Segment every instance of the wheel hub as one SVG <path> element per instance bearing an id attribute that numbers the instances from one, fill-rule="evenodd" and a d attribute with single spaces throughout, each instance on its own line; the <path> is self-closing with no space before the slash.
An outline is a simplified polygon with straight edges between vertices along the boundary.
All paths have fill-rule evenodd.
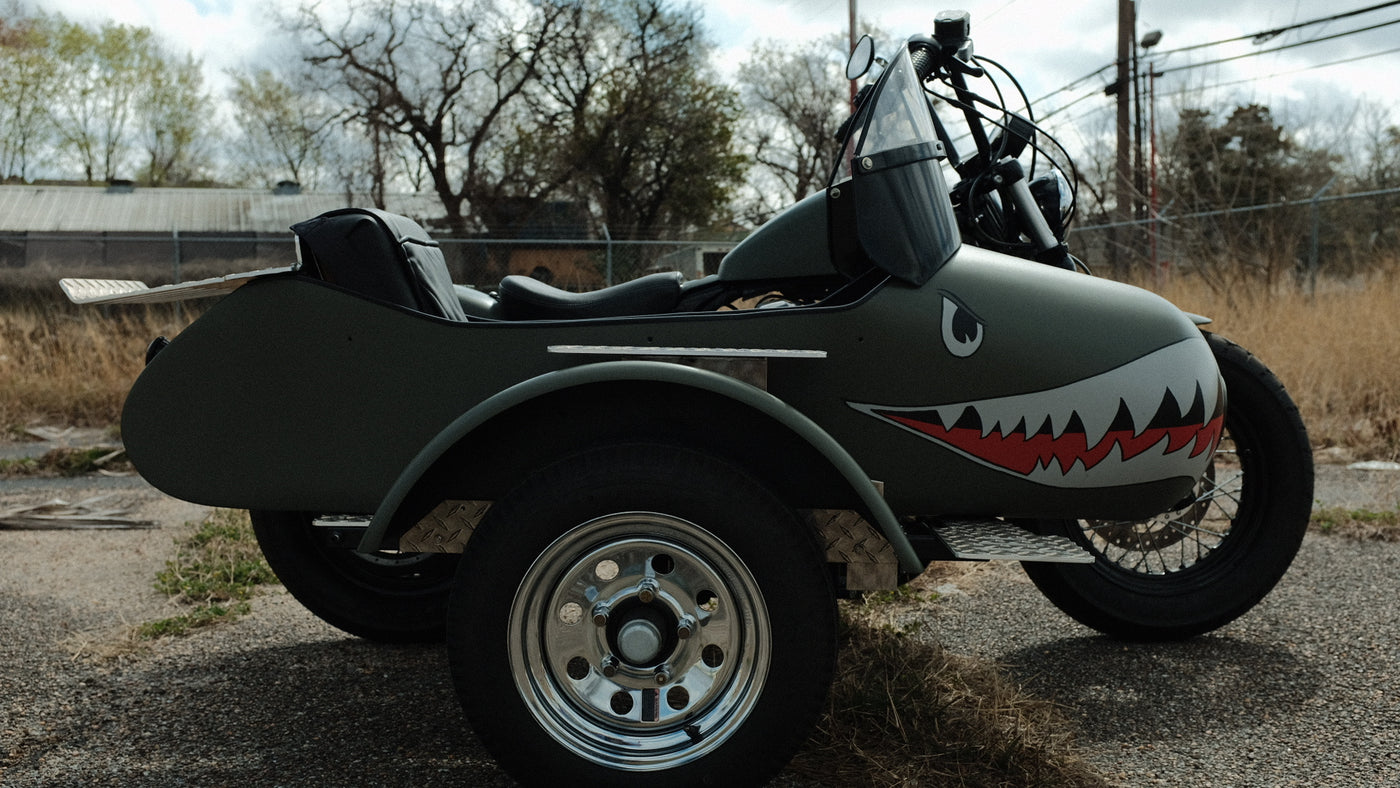
<path id="1" fill-rule="evenodd" d="M 631 665 L 642 666 L 653 664 L 658 657 L 663 641 L 661 630 L 650 621 L 644 618 L 639 618 L 628 622 L 620 628 L 617 638 L 617 646 L 620 656 Z"/>

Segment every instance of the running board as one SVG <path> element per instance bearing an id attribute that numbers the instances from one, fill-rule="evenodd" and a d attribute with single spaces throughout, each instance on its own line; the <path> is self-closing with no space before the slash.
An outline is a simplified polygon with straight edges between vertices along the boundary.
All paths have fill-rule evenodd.
<path id="1" fill-rule="evenodd" d="M 950 553 L 953 560 L 998 560 L 1064 563 L 1094 563 L 1095 556 L 1066 536 L 1036 534 L 1024 528 L 1002 520 L 987 519 L 983 520 L 947 520 L 930 523 L 933 538 L 911 539 L 923 560 L 946 559 Z M 937 545 L 919 543 L 932 541 L 942 543 Z"/>

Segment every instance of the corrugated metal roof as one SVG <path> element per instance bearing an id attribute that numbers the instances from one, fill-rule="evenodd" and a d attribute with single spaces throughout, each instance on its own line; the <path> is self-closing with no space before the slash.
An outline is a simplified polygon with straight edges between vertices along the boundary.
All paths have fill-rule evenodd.
<path id="1" fill-rule="evenodd" d="M 259 190 L 171 188 L 138 188 L 128 193 L 109 193 L 105 187 L 0 185 L 0 232 L 90 233 L 95 232 L 173 232 L 285 233 L 290 225 L 336 208 L 373 205 L 367 195 L 355 195 L 348 199 L 345 193 L 319 192 L 285 195 Z M 440 202 L 434 193 L 386 195 L 387 209 L 429 225 L 444 213 Z"/>

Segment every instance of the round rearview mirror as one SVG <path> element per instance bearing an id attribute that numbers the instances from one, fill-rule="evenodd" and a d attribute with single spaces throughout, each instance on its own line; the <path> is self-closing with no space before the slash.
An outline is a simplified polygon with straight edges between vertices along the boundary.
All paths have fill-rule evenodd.
<path id="1" fill-rule="evenodd" d="M 852 51 L 846 66 L 846 75 L 849 80 L 856 80 L 866 74 L 874 61 L 875 53 L 873 40 L 868 34 L 861 37 Z"/>

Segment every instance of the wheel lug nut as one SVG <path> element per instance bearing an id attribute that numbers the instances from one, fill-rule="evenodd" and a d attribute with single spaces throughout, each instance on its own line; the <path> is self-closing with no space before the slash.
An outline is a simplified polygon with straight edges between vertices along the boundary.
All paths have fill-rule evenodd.
<path id="1" fill-rule="evenodd" d="M 597 626 L 602 627 L 607 625 L 610 612 L 610 607 L 605 603 L 599 603 L 593 608 L 592 615 L 593 623 Z"/>
<path id="2" fill-rule="evenodd" d="M 679 639 L 687 639 L 691 637 L 695 630 L 695 621 L 693 617 L 686 615 L 679 621 L 677 629 L 677 635 Z"/>
<path id="3" fill-rule="evenodd" d="M 646 578 L 639 583 L 637 595 L 640 602 L 644 604 L 649 604 L 654 601 L 658 587 L 655 580 L 651 578 Z"/>
<path id="4" fill-rule="evenodd" d="M 610 655 L 603 658 L 600 665 L 601 671 L 603 675 L 610 678 L 616 675 L 618 671 L 618 660 L 613 656 Z"/>
<path id="5" fill-rule="evenodd" d="M 657 685 L 663 685 L 670 681 L 671 677 L 671 674 L 669 666 L 663 665 L 655 672 L 655 681 Z"/>

